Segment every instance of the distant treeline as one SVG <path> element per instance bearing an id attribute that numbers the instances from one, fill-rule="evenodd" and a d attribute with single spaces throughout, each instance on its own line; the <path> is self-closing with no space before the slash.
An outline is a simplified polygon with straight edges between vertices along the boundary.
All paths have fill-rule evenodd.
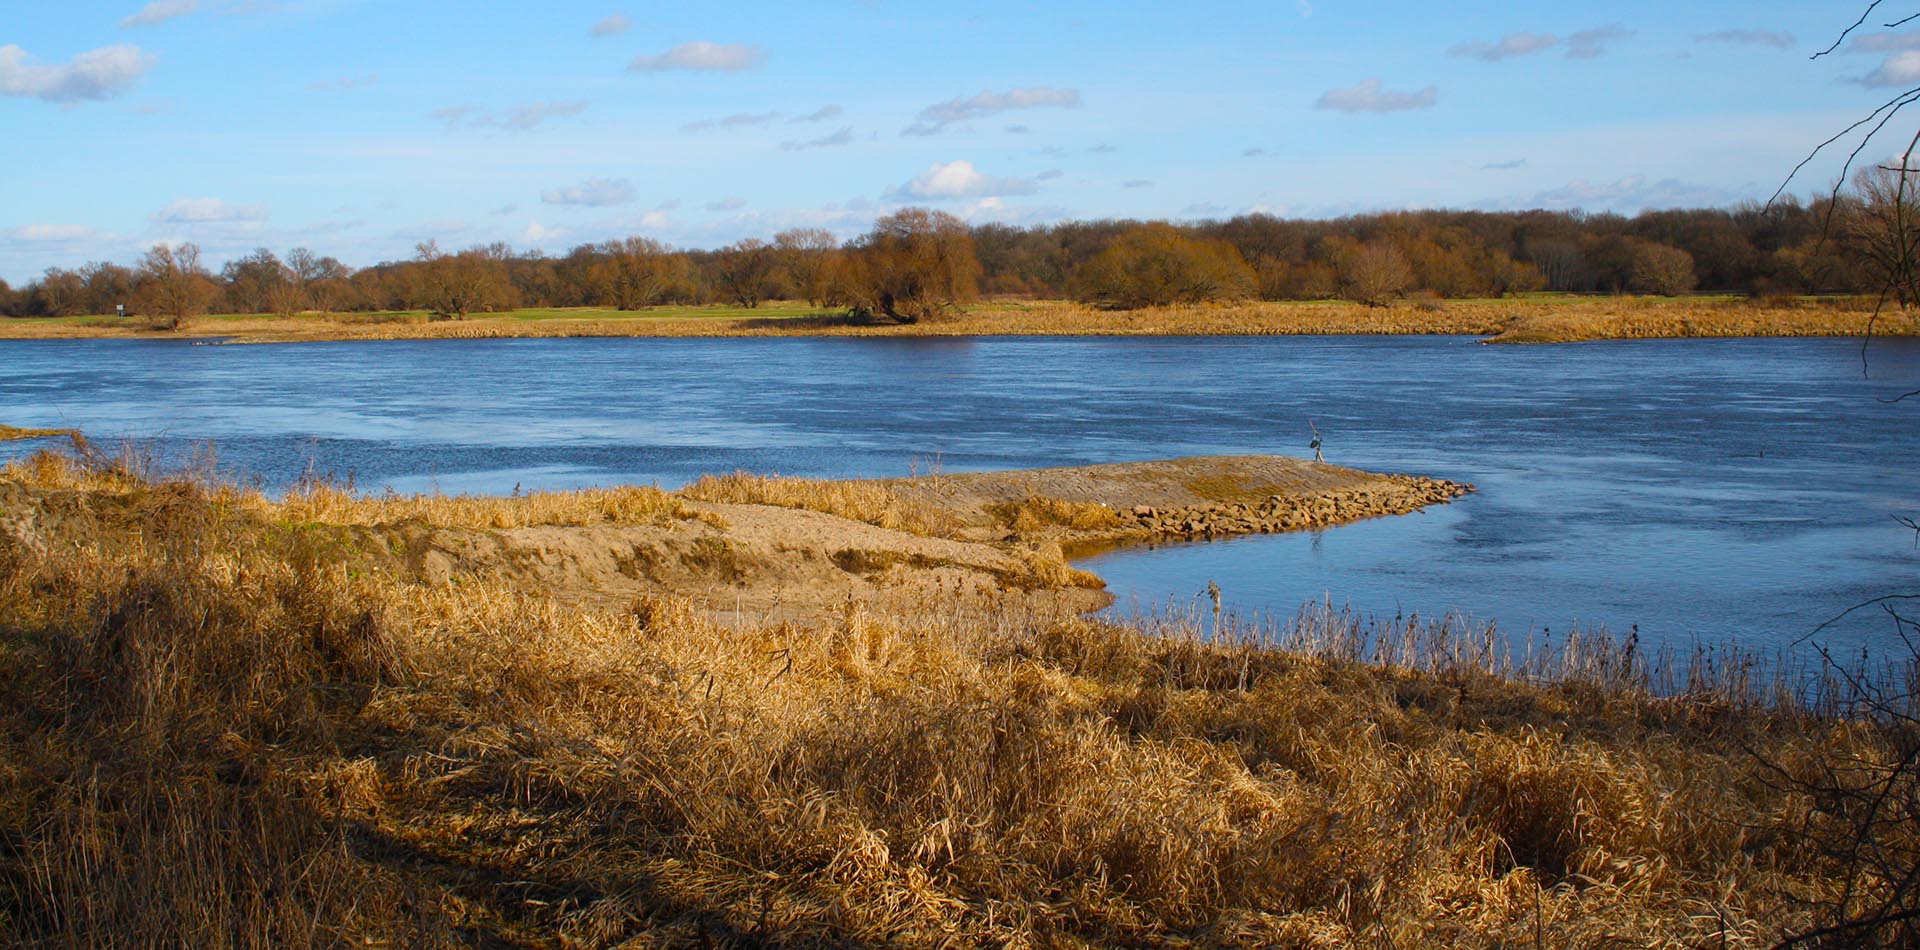
<path id="1" fill-rule="evenodd" d="M 0 284 L 0 311 L 16 317 L 131 312 L 179 319 L 203 312 L 426 310 L 447 316 L 518 308 L 594 306 L 635 309 L 664 304 L 717 302 L 749 307 L 780 297 L 918 320 L 979 294 L 1076 299 L 1112 308 L 1222 299 L 1301 300 L 1343 298 L 1379 305 L 1404 296 L 1485 297 L 1532 291 L 1677 294 L 1699 290 L 1750 295 L 1876 292 L 1887 280 L 1859 245 L 1860 221 L 1871 218 L 1871 194 L 1805 203 L 1787 200 L 1768 207 L 1652 211 L 1633 216 L 1543 211 L 1510 212 L 1429 211 L 1373 214 L 1329 220 L 1291 220 L 1258 214 L 1205 222 L 1077 221 L 1027 227 L 998 224 L 967 225 L 944 213 L 912 208 L 880 220 L 871 233 L 844 244 L 824 229 L 796 229 L 714 250 L 677 250 L 645 237 L 583 245 L 557 256 L 495 244 L 450 253 L 422 244 L 414 258 L 355 269 L 301 247 L 281 257 L 264 247 L 211 273 L 193 246 L 157 247 L 133 266 L 97 261 L 74 269 L 54 268 L 20 289 Z"/>

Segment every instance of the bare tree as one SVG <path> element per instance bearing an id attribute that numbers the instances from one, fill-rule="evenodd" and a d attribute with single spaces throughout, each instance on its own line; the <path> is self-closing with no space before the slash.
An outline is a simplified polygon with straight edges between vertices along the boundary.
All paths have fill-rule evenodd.
<path id="1" fill-rule="evenodd" d="M 832 290 L 831 277 L 835 258 L 839 252 L 839 243 L 830 231 L 818 227 L 783 230 L 774 236 L 774 247 L 781 273 L 791 294 L 807 301 L 811 307 L 827 304 Z"/>
<path id="2" fill-rule="evenodd" d="M 339 309 L 352 295 L 351 270 L 334 257 L 321 257 L 303 246 L 289 251 L 286 264 L 292 271 L 306 305 L 327 312 Z"/>
<path id="3" fill-rule="evenodd" d="M 687 259 L 659 241 L 635 235 L 620 241 L 612 241 L 595 248 L 599 256 L 586 268 L 590 296 L 598 303 L 611 305 L 622 310 L 636 310 L 662 303 L 671 295 L 685 291 L 691 282 Z"/>
<path id="4" fill-rule="evenodd" d="M 855 309 L 881 313 L 905 324 L 947 315 L 977 296 L 980 268 L 967 225 L 952 214 L 921 208 L 908 208 L 876 220 L 874 227 L 857 245 L 856 261 L 842 271 L 852 277 L 847 290 L 856 295 Z"/>
<path id="5" fill-rule="evenodd" d="M 157 244 L 148 250 L 139 266 L 136 293 L 136 308 L 148 316 L 154 329 L 181 330 L 191 318 L 205 313 L 219 292 L 219 287 L 202 264 L 199 247 L 191 242 L 178 245 Z"/>
<path id="6" fill-rule="evenodd" d="M 1840 872 L 1843 886 L 1816 899 L 1822 923 L 1787 938 L 1780 946 L 1831 947 L 1920 947 L 1920 621 L 1902 608 L 1920 601 L 1920 594 L 1888 594 L 1851 607 L 1834 620 L 1865 608 L 1887 613 L 1908 652 L 1906 666 L 1889 679 L 1876 679 L 1868 669 L 1851 674 L 1822 644 L 1814 644 L 1827 670 L 1836 670 L 1853 702 L 1845 717 L 1878 748 L 1837 761 L 1791 762 L 1761 760 L 1775 783 L 1808 803 L 1802 844 L 1825 856 Z M 1828 200 L 1828 227 L 1839 214 L 1843 239 L 1866 260 L 1879 285 L 1873 319 L 1878 319 L 1889 299 L 1904 309 L 1920 302 L 1915 253 L 1920 224 L 1914 220 L 1915 149 L 1920 146 L 1920 130 L 1905 139 L 1905 147 L 1890 161 L 1870 167 L 1854 178 L 1857 195 L 1851 208 L 1841 202 L 1841 191 L 1856 160 L 1896 116 L 1920 99 L 1920 85 L 1896 94 L 1862 119 L 1816 146 L 1789 174 L 1773 198 L 1777 200 L 1798 173 L 1824 151 L 1846 140 L 1853 144 Z M 1855 22 L 1813 59 L 1832 54 L 1882 6 L 1882 0 L 1871 0 Z M 1904 12 L 1885 17 L 1888 29 L 1920 19 L 1920 12 Z M 1910 517 L 1896 520 L 1919 533 L 1920 524 Z M 1896 402 L 1920 394 L 1918 389 L 1886 400 Z"/>
<path id="7" fill-rule="evenodd" d="M 1654 242 L 1641 241 L 1634 244 L 1628 287 L 1638 293 L 1648 293 L 1671 297 L 1690 292 L 1697 284 L 1693 256 L 1681 249 Z"/>
<path id="8" fill-rule="evenodd" d="M 1194 238 L 1165 222 L 1140 225 L 1120 236 L 1075 273 L 1075 296 L 1085 302 L 1123 309 L 1227 299 L 1243 299 L 1255 295 L 1257 275 L 1229 241 Z"/>
<path id="9" fill-rule="evenodd" d="M 1378 240 L 1365 244 L 1351 243 L 1335 253 L 1335 264 L 1339 277 L 1342 295 L 1348 299 L 1373 307 L 1381 307 L 1405 295 L 1414 283 L 1414 273 L 1404 254 L 1389 241 Z"/>
<path id="10" fill-rule="evenodd" d="M 83 309 L 90 313 L 114 313 L 116 307 L 128 304 L 132 299 L 137 276 L 130 268 L 108 262 L 98 261 L 88 263 L 80 268 L 78 274 L 84 285 L 84 300 Z"/>
<path id="11" fill-rule="evenodd" d="M 477 247 L 451 255 L 443 253 L 433 241 L 417 245 L 417 270 L 411 296 L 414 305 L 430 311 L 434 316 L 447 319 L 464 319 L 473 311 L 493 311 L 511 307 L 513 292 L 505 271 L 505 246 Z"/>
<path id="12" fill-rule="evenodd" d="M 717 253 L 713 275 L 716 288 L 724 298 L 744 308 L 755 308 L 764 300 L 776 294 L 775 278 L 778 264 L 774 248 L 760 240 L 748 238 L 722 249 Z"/>
<path id="13" fill-rule="evenodd" d="M 81 276 L 73 271 L 50 266 L 43 274 L 40 280 L 26 289 L 31 311 L 42 315 L 55 317 L 72 315 L 80 312 L 84 304 L 84 282 Z"/>
<path id="14" fill-rule="evenodd" d="M 279 260 L 269 248 L 261 247 L 248 255 L 229 262 L 222 270 L 230 307 L 237 312 L 257 312 L 289 315 L 303 308 L 304 301 L 299 278 L 292 268 Z"/>

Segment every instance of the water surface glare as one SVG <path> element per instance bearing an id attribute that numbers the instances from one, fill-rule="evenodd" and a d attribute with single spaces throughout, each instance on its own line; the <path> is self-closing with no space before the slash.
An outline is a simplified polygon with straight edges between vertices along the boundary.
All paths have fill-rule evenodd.
<path id="1" fill-rule="evenodd" d="M 307 470 L 351 478 L 363 489 L 492 493 L 626 482 L 678 485 L 703 472 L 739 469 L 823 477 L 887 476 L 1252 452 L 1306 453 L 1309 419 L 1326 434 L 1328 460 L 1365 469 L 1426 474 L 1475 483 L 1481 491 L 1448 507 L 1325 531 L 1113 552 L 1084 564 L 1108 579 L 1122 607 L 1188 603 L 1215 580 L 1231 610 L 1285 614 L 1321 598 L 1380 614 L 1466 612 L 1516 630 L 1599 624 L 1671 643 L 1734 638 L 1764 650 L 1789 643 L 1846 606 L 1879 594 L 1920 592 L 1920 549 L 1892 516 L 1920 512 L 1919 404 L 1879 401 L 1920 381 L 1920 340 L 1874 342 L 1865 379 L 1857 340 L 1616 341 L 1545 347 L 1488 347 L 1460 337 L 1272 337 L 399 341 L 198 347 L 182 341 L 0 341 L 0 421 L 17 426 L 77 426 L 97 439 L 132 438 L 173 459 L 211 442 L 224 473 L 279 489 Z M 1865 611 L 1824 639 L 1848 647 L 1895 642 L 1885 615 Z"/>

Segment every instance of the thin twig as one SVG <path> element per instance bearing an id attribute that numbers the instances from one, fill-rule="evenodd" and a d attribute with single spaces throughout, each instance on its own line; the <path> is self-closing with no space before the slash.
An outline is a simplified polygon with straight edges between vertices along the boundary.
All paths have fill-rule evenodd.
<path id="1" fill-rule="evenodd" d="M 1832 53 L 1846 40 L 1848 36 L 1865 23 L 1873 10 L 1878 7 L 1883 0 L 1872 0 L 1856 22 L 1844 30 L 1828 48 L 1812 55 L 1809 59 L 1817 59 Z"/>

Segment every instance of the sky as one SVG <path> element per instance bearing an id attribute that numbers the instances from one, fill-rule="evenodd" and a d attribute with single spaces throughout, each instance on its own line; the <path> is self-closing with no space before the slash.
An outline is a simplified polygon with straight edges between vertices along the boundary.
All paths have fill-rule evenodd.
<path id="1" fill-rule="evenodd" d="M 1814 59 L 1865 7 L 1853 0 L 1515 3 L 1345 2 L 1334 0 L 912 3 L 901 0 L 689 4 L 556 0 L 535 4 L 429 0 L 0 0 L 0 278 L 19 286 L 51 266 L 134 261 L 152 243 L 194 241 L 214 265 L 257 248 L 307 247 L 355 266 L 408 257 L 423 240 L 453 249 L 498 241 L 548 252 L 638 234 L 683 247 L 712 247 L 793 227 L 823 227 L 849 238 L 889 211 L 915 204 L 1011 225 L 1115 217 L 1204 219 L 1257 211 L 1297 218 L 1419 208 L 1637 210 L 1766 200 L 1811 147 L 1920 79 L 1920 21 L 1889 31 L 1878 15 L 1831 55 Z M 1815 162 L 1791 186 L 1805 196 L 1832 185 L 1838 158 Z"/>

